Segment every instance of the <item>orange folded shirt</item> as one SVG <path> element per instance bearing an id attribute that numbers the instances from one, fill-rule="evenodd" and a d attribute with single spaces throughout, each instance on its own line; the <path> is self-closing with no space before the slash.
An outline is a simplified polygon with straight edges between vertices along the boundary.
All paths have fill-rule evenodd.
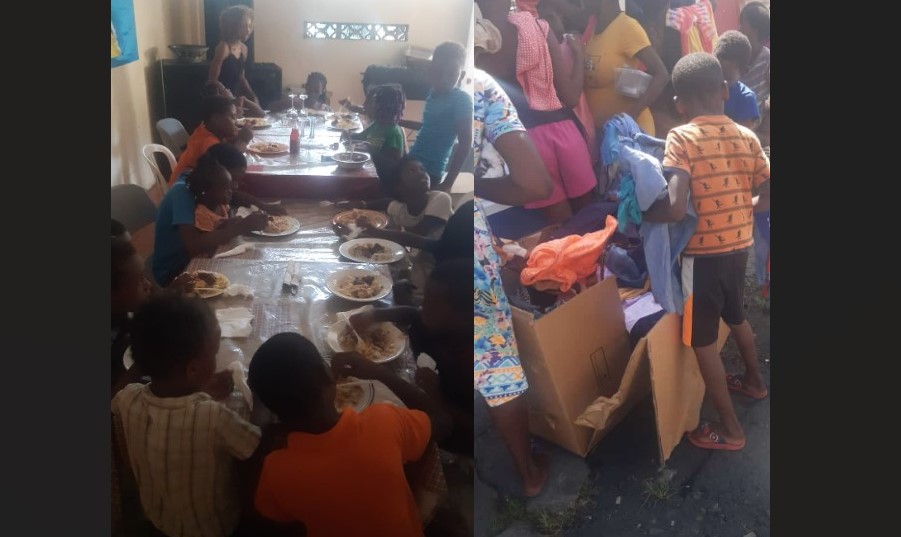
<path id="1" fill-rule="evenodd" d="M 608 214 L 604 229 L 583 236 L 573 235 L 537 245 L 531 253 L 527 261 L 527 267 L 521 272 L 520 280 L 523 285 L 532 285 L 540 281 L 552 281 L 560 283 L 560 291 L 566 293 L 575 282 L 587 277 L 596 271 L 599 259 L 608 241 L 616 230 L 617 220 Z"/>

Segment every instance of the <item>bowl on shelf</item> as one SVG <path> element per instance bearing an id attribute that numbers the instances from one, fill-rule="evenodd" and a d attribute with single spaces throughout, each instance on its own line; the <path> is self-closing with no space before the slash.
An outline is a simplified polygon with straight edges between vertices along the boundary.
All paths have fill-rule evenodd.
<path id="1" fill-rule="evenodd" d="M 195 63 L 204 61 L 209 47 L 202 45 L 172 44 L 168 48 L 173 51 L 178 59 L 182 61 Z"/>
<path id="2" fill-rule="evenodd" d="M 371 160 L 371 158 L 367 153 L 356 152 L 340 152 L 333 155 L 334 160 L 340 168 L 351 170 L 358 170 L 363 168 L 365 164 Z"/>

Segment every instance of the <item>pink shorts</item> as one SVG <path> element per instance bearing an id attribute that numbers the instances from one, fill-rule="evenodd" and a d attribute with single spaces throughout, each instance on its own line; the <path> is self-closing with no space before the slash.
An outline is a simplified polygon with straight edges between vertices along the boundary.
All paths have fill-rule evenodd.
<path id="1" fill-rule="evenodd" d="M 595 188 L 597 183 L 591 163 L 591 157 L 586 142 L 578 128 L 572 120 L 566 120 L 527 129 L 528 134 L 536 147 L 552 179 L 553 189 L 551 196 L 544 200 L 524 205 L 528 209 L 536 209 L 545 207 L 583 195 Z"/>

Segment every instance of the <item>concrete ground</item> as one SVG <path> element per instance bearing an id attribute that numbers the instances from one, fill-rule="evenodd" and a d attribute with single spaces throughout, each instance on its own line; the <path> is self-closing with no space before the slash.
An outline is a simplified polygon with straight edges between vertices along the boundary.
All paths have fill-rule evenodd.
<path id="1" fill-rule="evenodd" d="M 553 457 L 549 486 L 539 499 L 525 502 L 514 497 L 519 483 L 503 445 L 492 429 L 484 408 L 477 408 L 475 536 L 504 536 L 560 535 L 577 537 L 666 535 L 678 537 L 768 537 L 770 533 L 769 441 L 770 399 L 756 401 L 734 394 L 733 401 L 747 436 L 747 446 L 740 452 L 712 452 L 698 449 L 683 440 L 664 467 L 660 468 L 652 400 L 642 401 L 584 460 L 544 441 L 541 446 Z M 748 277 L 748 318 L 755 331 L 762 370 L 769 385 L 769 316 L 764 310 L 753 278 Z M 730 339 L 722 352 L 728 373 L 741 373 L 743 368 L 735 343 Z M 705 403 L 701 418 L 715 418 L 716 414 Z"/>

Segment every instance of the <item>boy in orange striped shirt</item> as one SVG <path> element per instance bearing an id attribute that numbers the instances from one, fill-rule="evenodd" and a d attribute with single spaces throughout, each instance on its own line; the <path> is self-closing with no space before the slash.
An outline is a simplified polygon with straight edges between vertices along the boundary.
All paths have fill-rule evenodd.
<path id="1" fill-rule="evenodd" d="M 753 243 L 754 212 L 769 211 L 769 161 L 753 131 L 735 123 L 724 114 L 724 104 L 729 94 L 721 66 L 714 56 L 702 52 L 683 57 L 676 65 L 672 76 L 678 113 L 692 120 L 671 130 L 667 137 L 663 164 L 667 178 L 669 195 L 651 206 L 644 216 L 647 221 L 678 222 L 685 216 L 690 191 L 692 205 L 698 216 L 697 230 L 682 253 L 682 291 L 687 298 L 683 322 L 683 341 L 694 349 L 708 394 L 720 417 L 720 423 L 703 423 L 687 437 L 696 446 L 707 449 L 737 451 L 745 446 L 745 437 L 729 396 L 730 390 L 758 399 L 766 398 L 767 390 L 758 366 L 754 334 L 743 313 L 744 279 L 749 249 Z M 746 367 L 746 375 L 733 377 L 726 374 L 716 346 L 720 317 L 729 325 Z M 755 187 L 760 195 L 752 195 Z"/>

